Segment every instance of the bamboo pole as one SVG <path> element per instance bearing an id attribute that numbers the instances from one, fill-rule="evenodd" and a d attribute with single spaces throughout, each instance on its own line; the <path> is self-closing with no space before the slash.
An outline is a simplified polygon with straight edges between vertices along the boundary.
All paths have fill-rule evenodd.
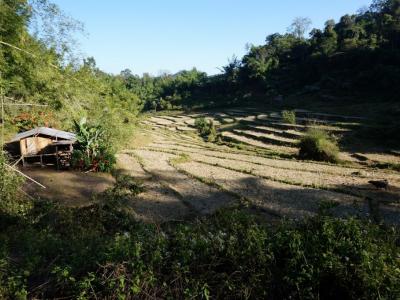
<path id="1" fill-rule="evenodd" d="M 12 48 L 32 57 L 39 60 L 40 58 L 36 55 L 26 50 L 4 41 L 0 40 L 0 45 Z M 44 62 L 46 63 L 50 66 L 56 69 L 60 72 L 61 75 L 73 80 L 83 86 L 85 83 L 79 80 L 72 75 L 63 74 L 62 72 L 62 68 L 53 64 L 50 62 Z M 67 95 L 67 97 L 70 101 L 69 106 L 69 108 L 75 107 L 76 110 L 76 108 L 81 106 L 77 101 L 76 99 L 70 99 Z"/>
<path id="2" fill-rule="evenodd" d="M 0 40 L 0 44 L 2 44 L 12 48 L 18 50 L 35 58 L 38 58 L 37 55 L 34 54 L 30 52 L 20 48 L 16 46 Z M 48 63 L 50 66 L 54 68 L 59 70 L 59 67 L 51 63 Z"/>
<path id="3" fill-rule="evenodd" d="M 3 154 L 4 144 L 4 129 L 5 125 L 4 112 L 4 102 L 3 85 L 2 74 L 0 70 L 0 89 L 1 107 L 1 119 L 2 123 L 1 134 L 1 151 Z"/>
<path id="4" fill-rule="evenodd" d="M 38 185 L 43 188 L 46 189 L 46 187 L 32 178 L 15 168 L 7 164 L 6 165 L 6 166 L 19 174 L 24 177 Z"/>
<path id="5" fill-rule="evenodd" d="M 17 161 L 13 163 L 12 167 L 13 167 L 17 166 L 19 162 L 23 159 L 23 155 L 21 155 L 21 156 Z"/>
<path id="6" fill-rule="evenodd" d="M 4 96 L 3 98 L 6 100 L 14 101 L 12 102 L 4 102 L 4 105 L 7 106 L 7 105 L 10 106 L 32 106 L 47 107 L 48 105 L 49 104 L 44 104 L 26 103 L 20 102 L 20 101 L 15 99 L 11 97 Z"/>
<path id="7" fill-rule="evenodd" d="M 28 104 L 20 103 L 5 103 L 2 105 L 7 106 L 32 106 L 45 107 L 49 106 L 46 104 L 36 104 L 26 103 Z"/>

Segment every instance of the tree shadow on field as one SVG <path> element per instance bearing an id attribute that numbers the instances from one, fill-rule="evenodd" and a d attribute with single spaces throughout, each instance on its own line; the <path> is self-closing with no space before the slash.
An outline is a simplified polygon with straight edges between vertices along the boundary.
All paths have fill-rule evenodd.
<path id="1" fill-rule="evenodd" d="M 164 182 L 175 191 L 179 189 L 179 197 L 189 206 L 191 211 L 196 215 L 210 214 L 220 208 L 240 204 L 265 213 L 270 216 L 276 216 L 293 219 L 300 219 L 317 214 L 322 211 L 338 217 L 356 216 L 363 218 L 371 217 L 370 205 L 371 199 L 363 195 L 355 196 L 341 192 L 329 191 L 274 182 L 250 175 L 238 179 L 232 178 L 228 180 L 215 178 L 203 182 L 197 181 L 196 186 L 185 185 L 190 181 L 197 180 L 191 177 L 180 173 L 161 170 L 154 170 L 158 175 L 155 179 L 160 182 Z M 390 223 L 399 223 L 400 212 L 395 192 L 389 191 L 366 191 L 366 195 L 375 195 L 373 199 L 377 199 L 379 195 L 387 200 L 389 196 L 394 201 L 386 201 L 380 204 L 380 212 L 382 219 Z M 352 189 L 366 189 L 366 186 L 356 187 L 352 185 Z M 217 189 L 218 184 L 223 189 Z M 208 189 L 207 193 L 203 192 Z"/>
<path id="2" fill-rule="evenodd" d="M 270 211 L 276 212 L 283 217 L 294 219 L 299 219 L 319 213 L 327 213 L 337 217 L 346 217 L 353 216 L 363 218 L 370 218 L 378 222 L 383 221 L 389 224 L 400 224 L 400 189 L 396 187 L 390 187 L 386 190 L 379 190 L 366 184 L 359 186 L 349 186 L 353 191 L 357 190 L 359 192 L 352 195 L 341 192 L 334 192 L 344 187 L 334 186 L 332 191 L 283 184 L 278 188 L 275 183 L 265 184 L 265 180 L 254 177 L 249 177 L 238 183 L 244 187 L 236 191 L 239 193 L 247 193 L 253 199 L 255 199 L 254 205 L 262 209 L 266 208 Z M 251 187 L 251 191 L 245 189 Z"/>
<path id="3" fill-rule="evenodd" d="M 400 223 L 400 189 L 396 187 L 390 187 L 386 190 L 379 190 L 370 186 L 366 180 L 366 185 L 359 185 L 337 186 L 332 188 L 343 192 L 338 192 L 304 187 L 282 183 L 244 174 L 238 178 L 221 178 L 217 177 L 200 180 L 191 176 L 175 171 L 156 169 L 143 181 L 144 191 L 127 199 L 127 205 L 133 210 L 136 217 L 142 221 L 161 223 L 166 221 L 191 219 L 197 216 L 208 215 L 221 208 L 232 207 L 247 207 L 254 211 L 264 212 L 266 218 L 274 218 L 279 217 L 293 219 L 301 219 L 318 214 L 322 211 L 338 217 L 355 216 L 366 218 L 371 217 L 390 223 Z M 39 181 L 47 184 L 49 189 L 45 192 L 36 187 L 29 185 L 26 189 L 29 194 L 57 201 L 64 206 L 83 206 L 92 204 L 93 195 L 104 191 L 115 183 L 115 179 L 96 174 L 69 173 L 67 177 L 62 171 L 54 175 L 52 171 L 34 172 L 28 173 Z M 345 189 L 352 194 L 344 193 Z"/>

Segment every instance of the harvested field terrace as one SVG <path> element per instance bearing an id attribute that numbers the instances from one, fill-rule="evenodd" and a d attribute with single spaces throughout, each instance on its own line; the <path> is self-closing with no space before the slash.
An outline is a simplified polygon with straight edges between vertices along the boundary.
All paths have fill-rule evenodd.
<path id="1" fill-rule="evenodd" d="M 235 111 L 230 110 L 226 112 L 167 116 L 154 116 L 142 121 L 144 126 L 141 130 L 149 137 L 149 143 L 123 150 L 119 158 L 119 164 L 126 173 L 145 182 L 146 191 L 139 195 L 132 205 L 142 219 L 159 221 L 181 219 L 196 215 L 209 214 L 222 207 L 233 206 L 246 206 L 264 215 L 267 219 L 286 218 L 297 219 L 316 214 L 326 202 L 331 205 L 330 212 L 338 216 L 352 215 L 366 218 L 372 214 L 370 202 L 379 203 L 379 217 L 390 223 L 400 223 L 400 173 L 391 169 L 376 168 L 360 160 L 350 152 L 341 152 L 343 163 L 337 164 L 297 160 L 296 142 L 303 135 L 307 125 L 276 123 L 280 113 Z M 219 143 L 209 143 L 197 135 L 194 126 L 195 117 L 203 116 L 215 123 L 222 139 Z M 321 119 L 309 126 L 321 128 L 333 132 L 345 132 L 349 130 L 346 126 L 335 127 L 336 117 L 342 123 L 347 121 L 352 122 L 358 118 L 321 114 Z M 396 164 L 400 162 L 400 156 L 383 152 L 364 154 L 369 161 Z M 389 186 L 385 189 L 378 189 L 368 181 L 388 180 Z M 234 126 L 223 122 L 223 117 L 235 120 Z M 307 118 L 320 115 L 308 113 Z"/>

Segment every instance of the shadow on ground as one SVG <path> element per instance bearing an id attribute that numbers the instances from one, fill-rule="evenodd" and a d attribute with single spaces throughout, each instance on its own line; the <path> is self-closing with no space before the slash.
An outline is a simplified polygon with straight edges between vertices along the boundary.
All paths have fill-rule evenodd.
<path id="1" fill-rule="evenodd" d="M 134 212 L 136 217 L 147 222 L 161 222 L 175 220 L 181 220 L 197 216 L 210 214 L 223 207 L 237 206 L 250 209 L 254 212 L 262 212 L 266 219 L 274 220 L 280 218 L 301 219 L 305 217 L 315 215 L 322 210 L 339 217 L 354 216 L 365 218 L 372 217 L 377 220 L 383 220 L 388 223 L 400 223 L 400 202 L 398 190 L 374 190 L 367 185 L 347 188 L 355 190 L 369 190 L 368 197 L 363 196 L 359 197 L 346 194 L 284 184 L 277 186 L 261 178 L 249 175 L 238 179 L 220 180 L 216 178 L 207 182 L 201 182 L 191 177 L 178 172 L 159 170 L 152 170 L 152 176 L 148 176 L 143 182 L 145 188 L 144 192 L 128 199 L 127 204 Z M 94 195 L 100 193 L 114 185 L 115 181 L 112 175 L 75 172 L 62 172 L 49 169 L 35 169 L 24 169 L 26 174 L 45 185 L 45 190 L 34 184 L 27 182 L 24 189 L 29 195 L 57 201 L 61 204 L 67 206 L 83 206 L 91 204 Z M 195 186 L 185 185 L 194 180 Z M 220 184 L 230 189 L 221 188 L 216 184 Z M 210 192 L 203 193 L 204 189 Z"/>
<path id="2" fill-rule="evenodd" d="M 85 173 L 73 171 L 59 171 L 47 168 L 30 168 L 21 170 L 26 174 L 42 184 L 46 187 L 45 189 L 26 179 L 23 189 L 29 196 L 58 201 L 61 204 L 67 206 L 84 206 L 90 204 L 94 195 L 102 192 L 108 188 L 114 186 L 115 180 L 110 174 L 98 173 Z"/>
<path id="3" fill-rule="evenodd" d="M 152 178 L 152 183 L 147 183 L 147 191 L 140 195 L 134 200 L 133 209 L 140 212 L 147 220 L 165 220 L 183 218 L 188 215 L 205 215 L 210 214 L 223 207 L 237 206 L 250 208 L 265 214 L 266 218 L 281 218 L 300 219 L 314 215 L 322 211 L 339 217 L 356 216 L 361 218 L 378 217 L 389 223 L 400 223 L 400 199 L 389 190 L 371 191 L 369 197 L 360 197 L 331 191 L 281 184 L 279 188 L 274 185 L 268 185 L 264 179 L 248 175 L 241 179 L 230 179 L 223 182 L 223 186 L 228 186 L 230 190 L 217 188 L 218 181 L 198 182 L 202 185 L 210 186 L 214 190 L 207 194 L 199 194 L 197 189 L 188 187 L 183 193 L 176 190 L 176 186 L 181 187 L 185 180 L 180 173 L 162 170 L 152 170 L 152 174 L 158 174 Z M 380 201 L 381 194 L 391 194 L 392 201 Z M 369 187 L 352 187 L 353 189 L 368 188 Z M 158 199 L 150 196 L 158 194 Z M 189 175 L 186 181 L 193 180 Z M 371 214 L 371 204 L 374 211 Z"/>

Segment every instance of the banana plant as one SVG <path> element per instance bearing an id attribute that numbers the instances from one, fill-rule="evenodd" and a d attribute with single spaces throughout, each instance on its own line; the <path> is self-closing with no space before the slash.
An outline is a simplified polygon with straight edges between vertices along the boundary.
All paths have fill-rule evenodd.
<path id="1" fill-rule="evenodd" d="M 105 143 L 104 137 L 105 133 L 103 129 L 99 125 L 96 126 L 88 124 L 86 118 L 82 118 L 79 122 L 74 121 L 74 125 L 76 133 L 76 137 L 81 149 L 85 152 L 88 157 L 92 159 L 99 155 Z"/>

